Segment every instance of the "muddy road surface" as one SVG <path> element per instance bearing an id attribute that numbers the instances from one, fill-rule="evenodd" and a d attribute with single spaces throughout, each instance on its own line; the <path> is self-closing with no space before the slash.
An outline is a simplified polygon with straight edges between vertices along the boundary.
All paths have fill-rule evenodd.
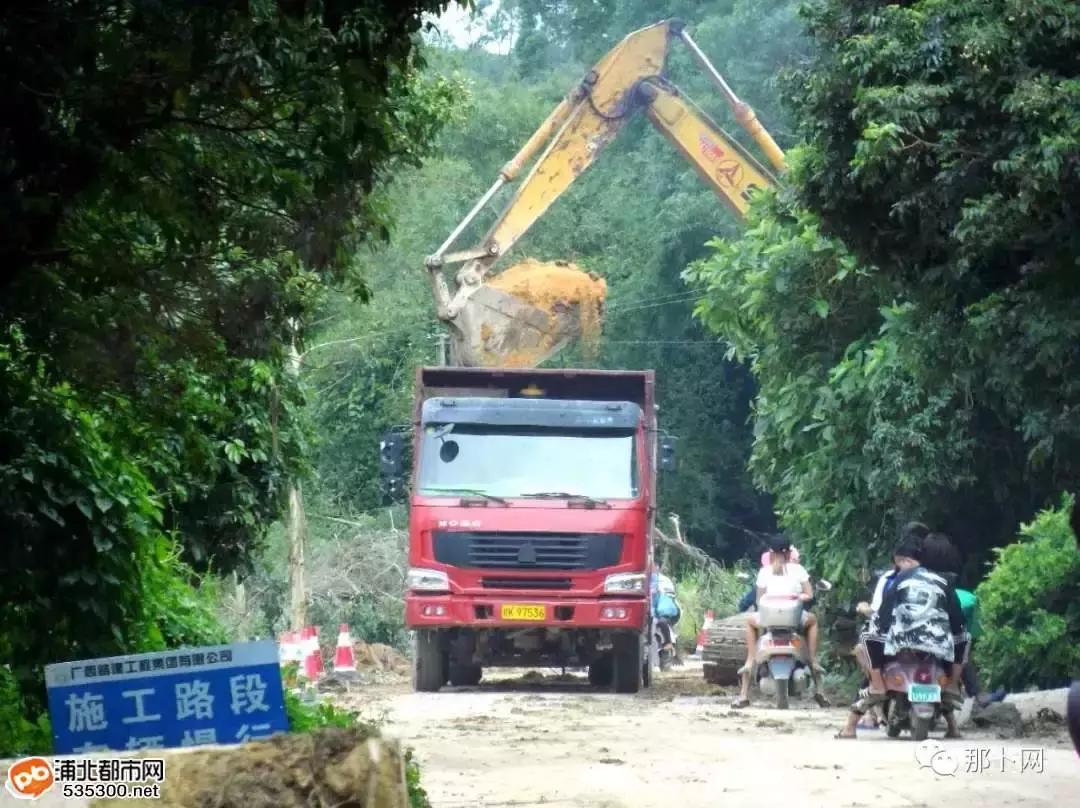
<path id="1" fill-rule="evenodd" d="M 921 748 L 910 740 L 888 740 L 882 731 L 866 731 L 857 742 L 833 739 L 845 711 L 793 701 L 791 711 L 780 712 L 764 702 L 742 712 L 729 709 L 731 693 L 704 684 L 699 667 L 689 664 L 661 676 L 652 690 L 630 697 L 591 690 L 584 678 L 506 671 L 476 687 L 451 689 L 435 694 L 411 694 L 406 684 L 355 691 L 341 700 L 370 716 L 385 715 L 387 733 L 414 747 L 433 808 L 548 806 L 591 808 L 688 808 L 711 806 L 930 806 L 1056 806 L 1074 804 L 1080 789 L 1080 763 L 1062 729 L 1019 740 L 1005 740 L 967 730 L 963 738 Z"/>

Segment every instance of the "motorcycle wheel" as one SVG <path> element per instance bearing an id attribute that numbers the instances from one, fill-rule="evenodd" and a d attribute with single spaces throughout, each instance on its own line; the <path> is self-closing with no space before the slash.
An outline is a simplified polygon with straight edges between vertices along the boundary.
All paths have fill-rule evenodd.
<path id="1" fill-rule="evenodd" d="M 913 739 L 918 742 L 925 741 L 928 737 L 932 719 L 927 717 L 923 717 L 912 715 L 911 720 L 911 730 Z"/>
<path id="2" fill-rule="evenodd" d="M 776 691 L 776 705 L 778 709 L 785 710 L 789 709 L 789 687 L 790 681 L 787 679 L 775 679 Z"/>
<path id="3" fill-rule="evenodd" d="M 665 650 L 660 650 L 658 665 L 660 671 L 667 671 L 671 669 L 673 656 L 672 652 Z"/>
<path id="4" fill-rule="evenodd" d="M 891 700 L 885 704 L 885 715 L 886 733 L 889 738 L 899 738 L 903 729 L 902 716 L 902 712 L 895 701 Z"/>

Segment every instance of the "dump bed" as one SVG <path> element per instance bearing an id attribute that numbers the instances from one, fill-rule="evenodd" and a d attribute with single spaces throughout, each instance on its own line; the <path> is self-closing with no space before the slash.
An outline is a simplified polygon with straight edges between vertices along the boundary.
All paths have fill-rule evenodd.
<path id="1" fill-rule="evenodd" d="M 434 396 L 466 397 L 470 396 L 515 398 L 534 397 L 588 401 L 630 401 L 641 407 L 650 426 L 654 424 L 654 371 L 563 369 L 506 369 L 455 367 L 425 367 L 417 369 L 415 408 L 415 420 L 419 419 L 420 410 L 424 401 Z"/>

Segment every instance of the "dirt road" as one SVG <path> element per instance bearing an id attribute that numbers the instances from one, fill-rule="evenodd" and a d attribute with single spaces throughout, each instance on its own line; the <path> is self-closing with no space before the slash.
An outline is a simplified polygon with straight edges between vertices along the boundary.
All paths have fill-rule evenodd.
<path id="1" fill-rule="evenodd" d="M 909 740 L 889 741 L 881 731 L 867 732 L 856 742 L 832 739 L 844 711 L 799 703 L 785 713 L 766 706 L 740 712 L 729 710 L 730 695 L 707 686 L 700 680 L 700 669 L 688 666 L 665 675 L 649 693 L 633 697 L 596 693 L 583 680 L 535 682 L 515 671 L 509 679 L 433 694 L 413 694 L 404 687 L 386 687 L 348 697 L 368 715 L 385 711 L 388 731 L 414 747 L 423 768 L 423 781 L 435 808 L 558 806 L 589 808 L 696 808 L 700 806 L 913 806 L 925 805 L 988 806 L 1044 806 L 1072 804 L 1080 790 L 1080 762 L 1062 733 L 1015 742 L 972 734 L 944 744 L 945 753 L 935 756 L 929 746 L 921 754 L 926 764 L 932 756 L 941 775 L 915 760 L 920 747 Z M 1042 750 L 1043 772 L 1030 770 L 1039 753 L 1022 750 Z"/>

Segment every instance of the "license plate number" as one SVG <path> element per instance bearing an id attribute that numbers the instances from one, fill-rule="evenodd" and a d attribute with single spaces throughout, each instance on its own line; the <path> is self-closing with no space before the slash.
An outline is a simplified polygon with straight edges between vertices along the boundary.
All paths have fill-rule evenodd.
<path id="1" fill-rule="evenodd" d="M 500 613 L 503 620 L 526 621 L 542 621 L 547 618 L 545 605 L 518 604 L 513 605 L 502 605 Z"/>
<path id="2" fill-rule="evenodd" d="M 937 685 L 914 684 L 909 686 L 908 695 L 910 703 L 932 703 L 939 702 L 941 698 L 941 688 Z"/>

